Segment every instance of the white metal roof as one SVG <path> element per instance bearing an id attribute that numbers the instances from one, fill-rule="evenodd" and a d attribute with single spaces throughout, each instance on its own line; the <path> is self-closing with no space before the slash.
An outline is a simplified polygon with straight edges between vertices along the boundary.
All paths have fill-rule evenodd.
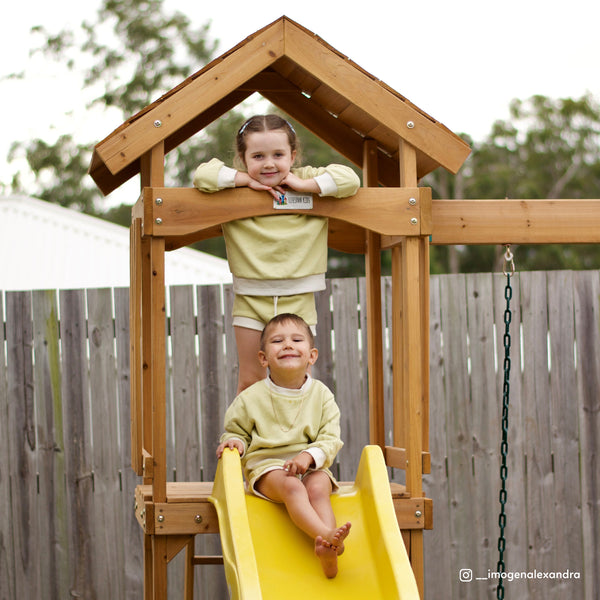
<path id="1" fill-rule="evenodd" d="M 122 226 L 41 200 L 24 196 L 0 196 L 0 290 L 67 289 L 129 286 L 129 230 Z M 232 279 L 226 260 L 188 248 L 182 248 L 165 254 L 165 285 L 230 283 Z"/>

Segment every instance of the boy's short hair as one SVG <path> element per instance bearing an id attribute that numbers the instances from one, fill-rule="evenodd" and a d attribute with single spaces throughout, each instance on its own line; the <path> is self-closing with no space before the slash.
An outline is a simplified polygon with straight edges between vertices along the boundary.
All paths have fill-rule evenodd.
<path id="1" fill-rule="evenodd" d="M 264 351 L 265 342 L 268 329 L 273 326 L 288 322 L 294 323 L 305 330 L 310 343 L 311 349 L 314 345 L 314 337 L 310 327 L 302 317 L 292 313 L 281 313 L 272 318 L 265 326 L 262 331 L 260 339 L 260 349 Z"/>

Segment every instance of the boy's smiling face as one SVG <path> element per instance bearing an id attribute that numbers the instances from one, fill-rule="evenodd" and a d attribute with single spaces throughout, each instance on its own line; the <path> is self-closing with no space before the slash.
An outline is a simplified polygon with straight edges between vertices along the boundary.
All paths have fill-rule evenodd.
<path id="1" fill-rule="evenodd" d="M 301 387 L 304 380 L 308 367 L 316 362 L 318 352 L 316 348 L 312 347 L 311 341 L 307 331 L 299 325 L 291 321 L 286 321 L 281 323 L 270 326 L 264 341 L 264 349 L 259 352 L 259 359 L 263 367 L 269 367 L 271 377 L 275 383 L 284 387 L 291 387 L 290 382 L 294 381 L 301 382 L 296 387 Z"/>

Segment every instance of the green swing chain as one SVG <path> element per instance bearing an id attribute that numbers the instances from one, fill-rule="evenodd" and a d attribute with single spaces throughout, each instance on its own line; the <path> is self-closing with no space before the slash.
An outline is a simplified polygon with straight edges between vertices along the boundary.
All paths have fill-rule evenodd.
<path id="1" fill-rule="evenodd" d="M 496 599 L 504 600 L 504 580 L 502 576 L 505 571 L 504 555 L 506 544 L 504 533 L 506 525 L 506 518 L 505 507 L 507 499 L 506 483 L 508 475 L 507 463 L 508 445 L 508 421 L 511 361 L 510 356 L 511 339 L 510 334 L 510 326 L 512 315 L 510 308 L 510 301 L 512 297 L 512 290 L 510 279 L 515 270 L 513 255 L 510 250 L 510 246 L 506 245 L 503 272 L 507 279 L 505 289 L 506 308 L 504 314 L 505 331 L 503 339 L 504 349 L 504 367 L 502 418 L 501 425 L 502 429 L 500 478 L 501 482 L 501 488 L 499 493 L 500 511 L 498 523 L 500 531 L 498 542 L 499 559 L 497 565 L 497 571 L 499 575 L 496 591 Z M 509 264 L 511 269 L 506 269 Z"/>

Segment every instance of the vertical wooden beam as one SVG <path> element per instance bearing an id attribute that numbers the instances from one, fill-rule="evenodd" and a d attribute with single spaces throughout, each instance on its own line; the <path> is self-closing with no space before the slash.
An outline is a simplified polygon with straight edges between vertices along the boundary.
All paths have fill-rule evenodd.
<path id="1" fill-rule="evenodd" d="M 427 244 L 419 235 L 403 238 L 401 244 L 392 248 L 393 353 L 393 365 L 394 440 L 396 445 L 406 448 L 406 489 L 412 497 L 422 497 L 422 457 L 424 433 L 423 428 L 423 408 L 424 392 L 428 387 L 423 380 L 424 375 L 428 376 L 428 368 L 423 365 L 429 362 L 428 341 L 428 332 L 425 328 L 429 311 L 428 280 L 429 272 Z M 400 154 L 399 158 L 400 182 L 401 187 L 417 187 L 416 152 L 414 147 L 400 139 Z M 423 530 L 410 530 L 410 558 L 421 598 L 424 594 Z"/>
<path id="2" fill-rule="evenodd" d="M 369 400 L 369 433 L 370 443 L 378 445 L 384 450 L 385 444 L 383 362 L 381 276 L 381 236 L 371 231 L 366 231 L 366 249 L 365 260 L 367 303 L 367 330 L 368 376 Z M 377 146 L 374 140 L 367 139 L 364 143 L 363 150 L 363 186 L 368 187 L 376 187 L 378 183 L 377 162 Z"/>
<path id="3" fill-rule="evenodd" d="M 129 316 L 130 328 L 130 391 L 131 403 L 130 417 L 131 437 L 131 460 L 132 468 L 139 477 L 143 474 L 142 401 L 142 374 L 141 323 L 141 307 L 142 295 L 141 272 L 142 253 L 141 244 L 141 218 L 133 218 L 130 229 L 130 291 L 129 302 L 130 312 Z"/>
<path id="4" fill-rule="evenodd" d="M 141 223 L 141 266 L 136 286 L 140 289 L 141 353 L 142 374 L 141 379 L 142 429 L 141 435 L 144 449 L 149 453 L 152 461 L 152 474 L 144 473 L 145 483 L 152 483 L 152 499 L 154 503 L 166 502 L 166 349 L 166 328 L 164 270 L 164 259 L 165 247 L 164 238 L 145 236 Z M 151 535 L 145 537 L 144 568 L 144 598 L 154 600 L 167 600 L 167 536 Z M 164 187 L 164 143 L 160 142 L 141 157 L 140 168 L 141 187 Z"/>

